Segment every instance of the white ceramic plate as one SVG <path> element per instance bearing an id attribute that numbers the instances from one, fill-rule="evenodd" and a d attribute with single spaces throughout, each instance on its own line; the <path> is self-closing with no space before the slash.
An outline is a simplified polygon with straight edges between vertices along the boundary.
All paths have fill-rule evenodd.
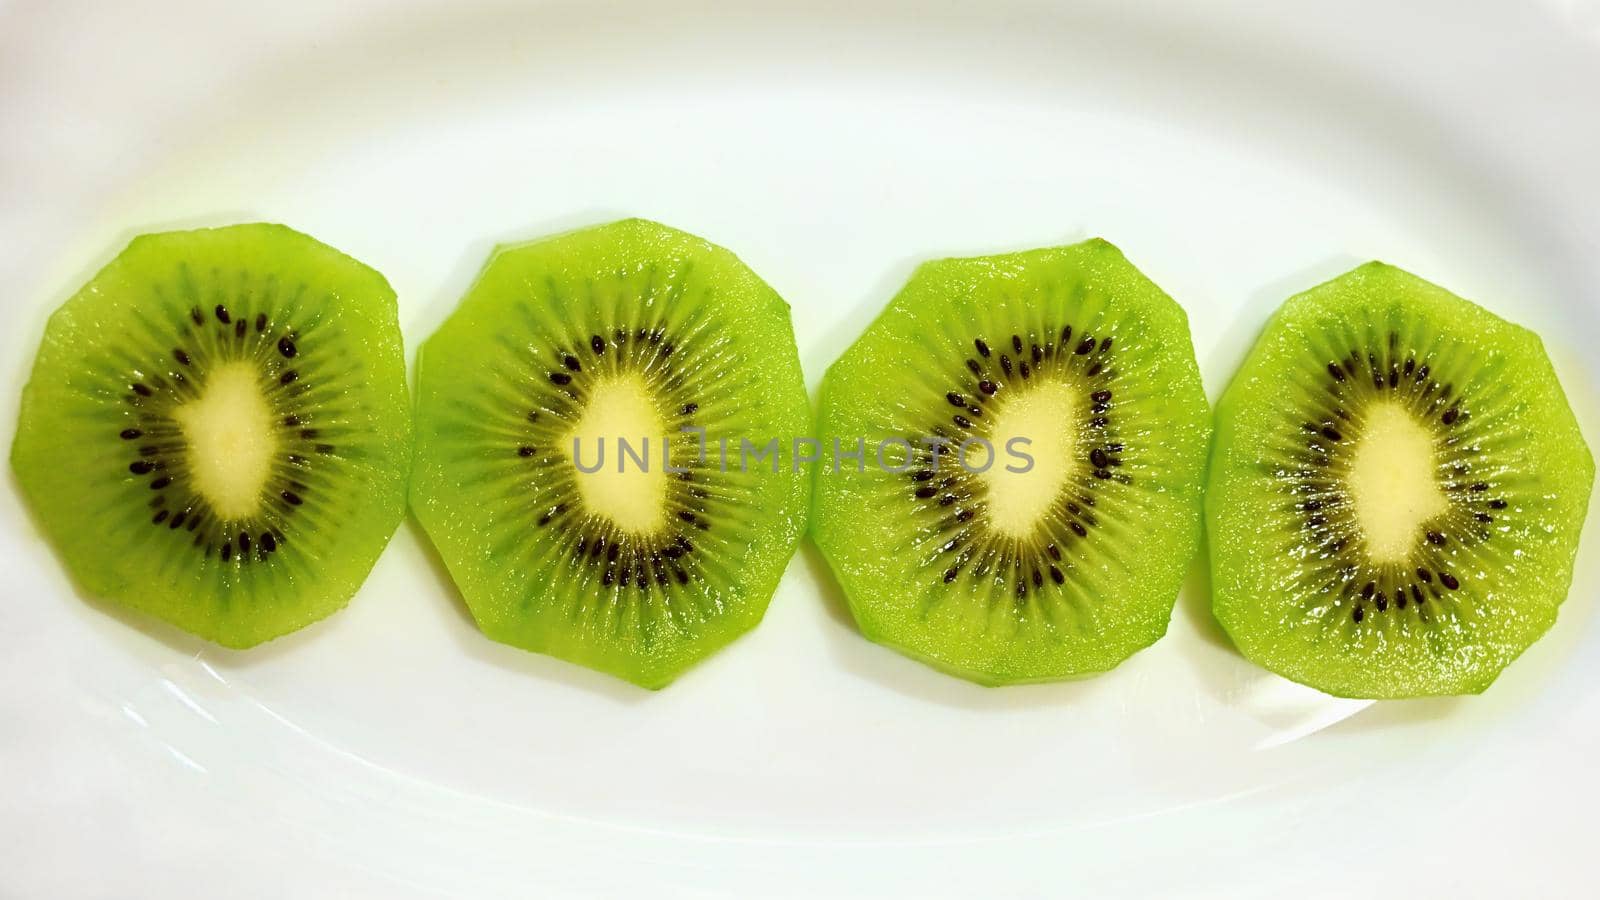
<path id="1" fill-rule="evenodd" d="M 451 310 L 492 244 L 638 213 L 732 247 L 790 301 L 811 385 L 921 259 L 1107 237 L 1188 308 L 1208 389 L 1215 397 L 1270 310 L 1288 295 L 1376 256 L 1438 281 L 1544 333 L 1591 441 L 1600 442 L 1600 15 L 1593 0 L 1242 5 L 858 2 L 793 6 L 396 3 L 116 4 L 86 2 L 0 5 L 0 419 L 9 445 L 19 393 L 48 313 L 138 231 L 264 218 L 293 224 L 378 267 L 397 288 L 412 348 Z M 0 497 L 0 893 L 6 896 L 315 895 L 757 896 L 1242 895 L 1580 893 L 1592 889 L 1592 817 L 1600 801 L 1600 627 L 1595 616 L 1600 528 L 1591 520 L 1574 591 L 1555 628 L 1481 698 L 1370 705 L 1332 699 L 1265 674 L 1236 656 L 1211 621 L 1199 576 L 1182 597 L 1168 637 L 1106 676 L 1078 683 L 988 691 L 941 675 L 858 638 L 815 550 L 801 550 L 760 628 L 658 695 L 481 639 L 415 526 L 406 523 L 349 610 L 303 632 L 241 655 L 78 598 L 8 482 Z"/>

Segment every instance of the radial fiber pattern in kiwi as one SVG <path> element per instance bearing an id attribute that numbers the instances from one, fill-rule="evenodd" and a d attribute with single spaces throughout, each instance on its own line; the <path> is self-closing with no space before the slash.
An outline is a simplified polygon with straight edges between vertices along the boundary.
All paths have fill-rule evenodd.
<path id="1" fill-rule="evenodd" d="M 1208 424 L 1183 312 L 1106 243 L 1093 241 L 1074 246 L 991 258 L 941 261 L 924 266 L 824 380 L 819 430 L 825 442 L 865 435 L 869 457 L 881 439 L 905 440 L 916 448 L 905 472 L 819 468 L 814 516 L 818 537 L 867 635 L 969 678 L 990 683 L 1037 680 L 1104 670 L 1160 636 L 1198 538 L 1198 490 Z M 957 449 L 963 441 L 991 437 L 1010 400 L 1047 383 L 1066 386 L 1075 433 L 1064 480 L 1028 535 L 1009 534 L 990 521 L 984 478 L 960 465 Z M 948 452 L 925 448 L 926 438 L 949 442 Z M 1008 464 L 1005 447 L 996 446 L 996 466 Z"/>
<path id="2" fill-rule="evenodd" d="M 1219 403 L 1217 438 L 1206 499 L 1215 614 L 1245 655 L 1274 671 L 1332 693 L 1361 698 L 1480 692 L 1520 653 L 1550 627 L 1567 589 L 1593 477 L 1593 463 L 1538 337 L 1408 273 L 1375 262 L 1288 300 L 1273 318 Z M 1416 525 L 1400 556 L 1373 553 L 1351 483 L 1354 454 L 1387 452 L 1381 441 L 1363 450 L 1377 410 L 1398 408 L 1431 448 L 1429 477 L 1443 505 Z"/>
<path id="3" fill-rule="evenodd" d="M 1305 364 L 1291 376 L 1300 403 L 1283 406 L 1287 420 L 1272 455 L 1260 465 L 1286 495 L 1281 526 L 1292 538 L 1284 548 L 1285 555 L 1305 559 L 1301 592 L 1309 615 L 1344 618 L 1373 627 L 1373 617 L 1406 615 L 1440 624 L 1478 614 L 1473 605 L 1461 603 L 1462 580 L 1481 570 L 1501 571 L 1511 561 L 1509 549 L 1491 540 L 1497 521 L 1516 514 L 1511 507 L 1538 501 L 1525 477 L 1494 463 L 1496 447 L 1519 440 L 1508 428 L 1507 406 L 1516 402 L 1515 377 L 1504 357 L 1491 357 L 1433 332 L 1428 323 L 1408 318 L 1387 332 L 1371 323 L 1342 323 L 1308 343 Z M 1429 520 L 1407 561 L 1377 561 L 1363 550 L 1363 538 L 1346 484 L 1353 449 L 1363 438 L 1367 414 L 1379 403 L 1395 403 L 1430 431 L 1435 451 L 1435 475 L 1449 503 L 1448 511 Z"/>
<path id="4" fill-rule="evenodd" d="M 1100 319 L 1104 338 L 1068 324 L 1026 337 L 1013 333 L 997 351 L 984 336 L 971 339 L 972 351 L 962 366 L 948 366 L 937 383 L 953 386 L 944 399 L 955 411 L 946 416 L 922 415 L 920 425 L 905 432 L 914 449 L 902 495 L 893 499 L 903 506 L 908 492 L 913 517 L 921 526 L 910 546 L 925 559 L 928 576 L 948 585 L 966 573 L 981 591 L 1013 593 L 1018 613 L 1056 619 L 1057 604 L 1085 604 L 1071 624 L 1075 627 L 1092 623 L 1094 611 L 1086 602 L 1086 573 L 1079 564 L 1082 544 L 1090 540 L 1090 531 L 1110 527 L 1115 533 L 1125 510 L 1138 507 L 1112 505 L 1104 523 L 1096 510 L 1109 483 L 1132 485 L 1136 458 L 1124 469 L 1127 440 L 1113 406 L 1120 373 L 1113 351 L 1115 324 Z M 962 446 L 980 438 L 994 442 L 990 426 L 1011 395 L 1027 389 L 1030 382 L 1052 380 L 1070 384 L 1078 391 L 1079 452 L 1069 484 L 1060 492 L 1030 540 L 1020 540 L 989 528 L 981 474 L 961 462 Z M 939 603 L 952 595 L 937 589 L 924 594 L 927 604 Z M 1009 464 L 1001 446 L 993 465 Z M 946 348 L 946 363 L 960 356 Z"/>
<path id="5" fill-rule="evenodd" d="M 461 476 L 482 484 L 506 513 L 485 517 L 486 535 L 494 556 L 519 569 L 547 573 L 553 584 L 527 585 L 520 600 L 524 609 L 550 601 L 545 588 L 554 588 L 571 617 L 606 619 L 621 630 L 634 631 L 656 619 L 686 629 L 720 614 L 726 590 L 739 581 L 739 527 L 749 519 L 758 476 L 723 470 L 715 436 L 754 434 L 760 422 L 730 375 L 749 365 L 706 305 L 709 293 L 687 301 L 685 273 L 653 266 L 643 270 L 627 289 L 605 295 L 591 285 L 586 296 L 558 299 L 584 311 L 580 319 L 551 322 L 529 316 L 525 329 L 500 336 L 494 375 L 481 383 L 476 397 L 445 415 L 459 431 L 458 443 L 499 448 L 462 464 Z M 584 505 L 579 495 L 570 436 L 597 381 L 623 374 L 641 377 L 671 434 L 649 436 L 647 466 L 662 468 L 661 438 L 673 437 L 673 471 L 668 483 L 666 527 L 657 533 L 628 533 Z M 711 445 L 701 460 L 696 437 L 680 428 L 705 428 Z M 616 467 L 619 444 L 607 437 L 604 465 Z M 589 466 L 599 462 L 599 446 L 584 442 Z M 548 283 L 542 289 L 558 295 L 565 289 Z M 694 590 L 665 590 L 671 582 Z M 543 533 L 529 541 L 528 527 Z"/>
<path id="6" fill-rule="evenodd" d="M 111 503 L 105 511 L 131 530 L 141 514 L 172 547 L 161 547 L 164 556 L 184 544 L 201 561 L 198 571 L 226 586 L 235 582 L 250 585 L 238 576 L 242 568 L 264 565 L 306 569 L 308 556 L 278 553 L 296 530 L 291 520 L 306 519 L 314 529 L 336 527 L 327 507 L 336 505 L 343 458 L 338 443 L 359 454 L 362 442 L 344 408 L 361 373 L 338 355 L 339 329 L 307 307 L 304 284 L 282 296 L 275 280 L 241 272 L 230 278 L 215 270 L 197 277 L 191 266 L 179 262 L 168 285 L 152 285 L 151 303 L 139 313 L 131 343 L 89 363 L 101 381 L 88 389 L 102 398 L 120 390 L 126 409 L 115 435 L 125 442 L 126 468 L 134 483 L 148 489 L 147 511 L 128 501 Z M 258 386 L 272 413 L 278 445 L 257 513 L 243 518 L 225 518 L 212 509 L 190 475 L 185 437 L 172 412 L 202 397 L 210 371 L 235 360 L 245 362 L 258 374 Z M 171 348 L 165 354 L 132 352 L 131 346 Z"/>
<path id="7" fill-rule="evenodd" d="M 730 253 L 684 233 L 642 220 L 631 220 L 498 250 L 456 312 L 424 345 L 419 357 L 419 448 L 412 502 L 483 631 L 495 640 L 568 659 L 654 688 L 757 623 L 803 528 L 807 480 L 791 465 L 791 441 L 807 431 L 806 402 L 786 304 Z M 586 501 L 572 455 L 573 437 L 598 391 L 621 383 L 643 395 L 667 434 L 647 434 L 649 469 L 666 479 L 659 527 L 624 526 Z M 776 438 L 782 451 L 744 469 L 738 453 L 744 437 L 759 447 Z M 597 446 L 587 437 L 578 451 L 586 467 L 597 462 Z M 609 435 L 605 465 L 614 472 L 619 436 Z M 661 440 L 670 437 L 673 471 L 664 473 Z M 683 428 L 703 429 L 707 443 L 702 457 L 698 439 Z M 725 465 L 720 440 L 731 442 Z"/>
<path id="8" fill-rule="evenodd" d="M 13 460 L 31 499 L 80 581 L 91 590 L 227 645 L 247 646 L 307 624 L 341 607 L 364 577 L 402 515 L 410 436 L 395 298 L 381 276 L 345 255 L 280 225 L 249 225 L 140 237 L 53 317 L 28 389 Z M 197 402 L 222 371 L 243 372 L 251 398 L 271 419 L 265 436 L 271 448 L 259 496 L 244 500 L 249 510 L 218 511 L 196 483 L 189 440 L 177 416 Z"/>

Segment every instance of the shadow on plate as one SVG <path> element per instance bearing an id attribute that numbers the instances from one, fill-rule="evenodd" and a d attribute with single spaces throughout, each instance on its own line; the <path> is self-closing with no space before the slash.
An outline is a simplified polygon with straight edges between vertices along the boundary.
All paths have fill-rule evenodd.
<path id="1" fill-rule="evenodd" d="M 439 596 L 446 597 L 455 621 L 446 630 L 466 657 L 488 664 L 517 676 L 556 683 L 602 697 L 613 702 L 632 705 L 646 701 L 655 693 L 612 676 L 546 655 L 528 651 L 491 640 L 480 631 L 460 592 L 456 587 L 443 560 L 420 524 L 408 514 L 403 526 L 418 544 L 418 554 L 435 577 Z"/>

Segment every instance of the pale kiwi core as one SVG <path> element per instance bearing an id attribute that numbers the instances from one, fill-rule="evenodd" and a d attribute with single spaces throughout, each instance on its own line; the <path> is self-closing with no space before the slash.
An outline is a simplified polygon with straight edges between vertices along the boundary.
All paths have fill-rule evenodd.
<path id="1" fill-rule="evenodd" d="M 1402 562 L 1409 557 L 1424 532 L 1424 523 L 1447 510 L 1448 501 L 1436 477 L 1437 461 L 1434 440 L 1428 429 L 1400 404 L 1390 402 L 1374 404 L 1367 412 L 1365 423 L 1352 455 L 1345 478 L 1368 555 L 1377 563 Z"/>
<path id="2" fill-rule="evenodd" d="M 638 375 L 628 373 L 598 381 L 589 395 L 580 418 L 563 440 L 563 451 L 573 465 L 573 472 L 580 500 L 588 510 L 611 521 L 622 532 L 647 535 L 664 529 L 669 521 L 665 502 L 669 478 L 664 465 L 663 449 L 668 427 L 649 388 Z M 621 452 L 623 440 L 640 459 Z M 583 471 L 594 468 L 602 452 L 605 458 L 598 471 Z M 576 440 L 579 456 L 573 457 Z"/>
<path id="3" fill-rule="evenodd" d="M 1082 390 L 1058 381 L 1042 381 L 1008 398 L 997 412 L 990 438 L 996 455 L 987 469 L 978 475 L 985 488 L 988 506 L 987 527 L 1000 534 L 1020 538 L 1030 536 L 1061 493 L 1076 466 L 1080 465 L 1077 454 Z M 982 469 L 986 460 L 986 451 L 974 445 L 965 463 L 974 470 Z M 1017 443 L 1015 450 L 1033 457 L 1032 467 L 1020 472 L 1011 470 L 1026 467 L 1026 462 L 1008 451 L 1012 439 L 1024 438 L 1028 443 Z"/>
<path id="4" fill-rule="evenodd" d="M 187 462 L 195 487 L 221 520 L 234 520 L 249 517 L 257 511 L 277 444 L 272 413 L 259 384 L 259 375 L 255 366 L 244 360 L 221 364 L 209 376 L 198 397 L 175 408 L 172 414 L 184 437 Z"/>

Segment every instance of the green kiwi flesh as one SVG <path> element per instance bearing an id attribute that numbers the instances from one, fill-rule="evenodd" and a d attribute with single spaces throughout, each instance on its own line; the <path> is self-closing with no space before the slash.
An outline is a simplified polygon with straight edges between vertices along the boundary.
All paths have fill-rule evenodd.
<path id="1" fill-rule="evenodd" d="M 808 431 L 809 413 L 787 304 L 731 253 L 685 233 L 644 220 L 629 220 L 497 250 L 453 314 L 418 351 L 417 458 L 411 493 L 414 512 L 434 543 L 481 630 L 494 640 L 573 662 L 655 689 L 758 623 L 803 530 L 809 481 L 791 462 L 793 440 Z M 762 451 L 775 439 L 774 454 L 758 461 L 741 456 L 743 439 Z M 623 439 L 637 456 L 622 457 Z"/>
<path id="2" fill-rule="evenodd" d="M 1507 665 L 1550 628 L 1567 593 L 1595 466 L 1538 336 L 1409 273 L 1371 262 L 1283 303 L 1220 400 L 1206 505 L 1215 615 L 1244 655 L 1268 669 L 1336 696 L 1394 698 L 1482 692 Z"/>
<path id="3" fill-rule="evenodd" d="M 410 447 L 410 421 L 394 292 L 378 272 L 305 235 L 279 225 L 255 224 L 140 236 L 52 315 L 24 394 L 11 460 L 23 493 L 78 585 L 92 595 L 150 615 L 227 647 L 247 647 L 303 627 L 342 608 L 360 586 L 404 514 Z"/>
<path id="4" fill-rule="evenodd" d="M 1108 243 L 1093 240 L 1067 247 L 924 264 L 855 343 L 828 369 L 821 389 L 818 430 L 825 459 L 816 466 L 812 530 L 864 635 L 957 676 L 992 685 L 1076 677 L 1107 670 L 1164 635 L 1182 581 L 1197 551 L 1209 417 L 1184 311 Z M 1007 452 L 1018 437 L 1033 466 Z M 863 450 L 865 459 L 833 456 Z"/>

